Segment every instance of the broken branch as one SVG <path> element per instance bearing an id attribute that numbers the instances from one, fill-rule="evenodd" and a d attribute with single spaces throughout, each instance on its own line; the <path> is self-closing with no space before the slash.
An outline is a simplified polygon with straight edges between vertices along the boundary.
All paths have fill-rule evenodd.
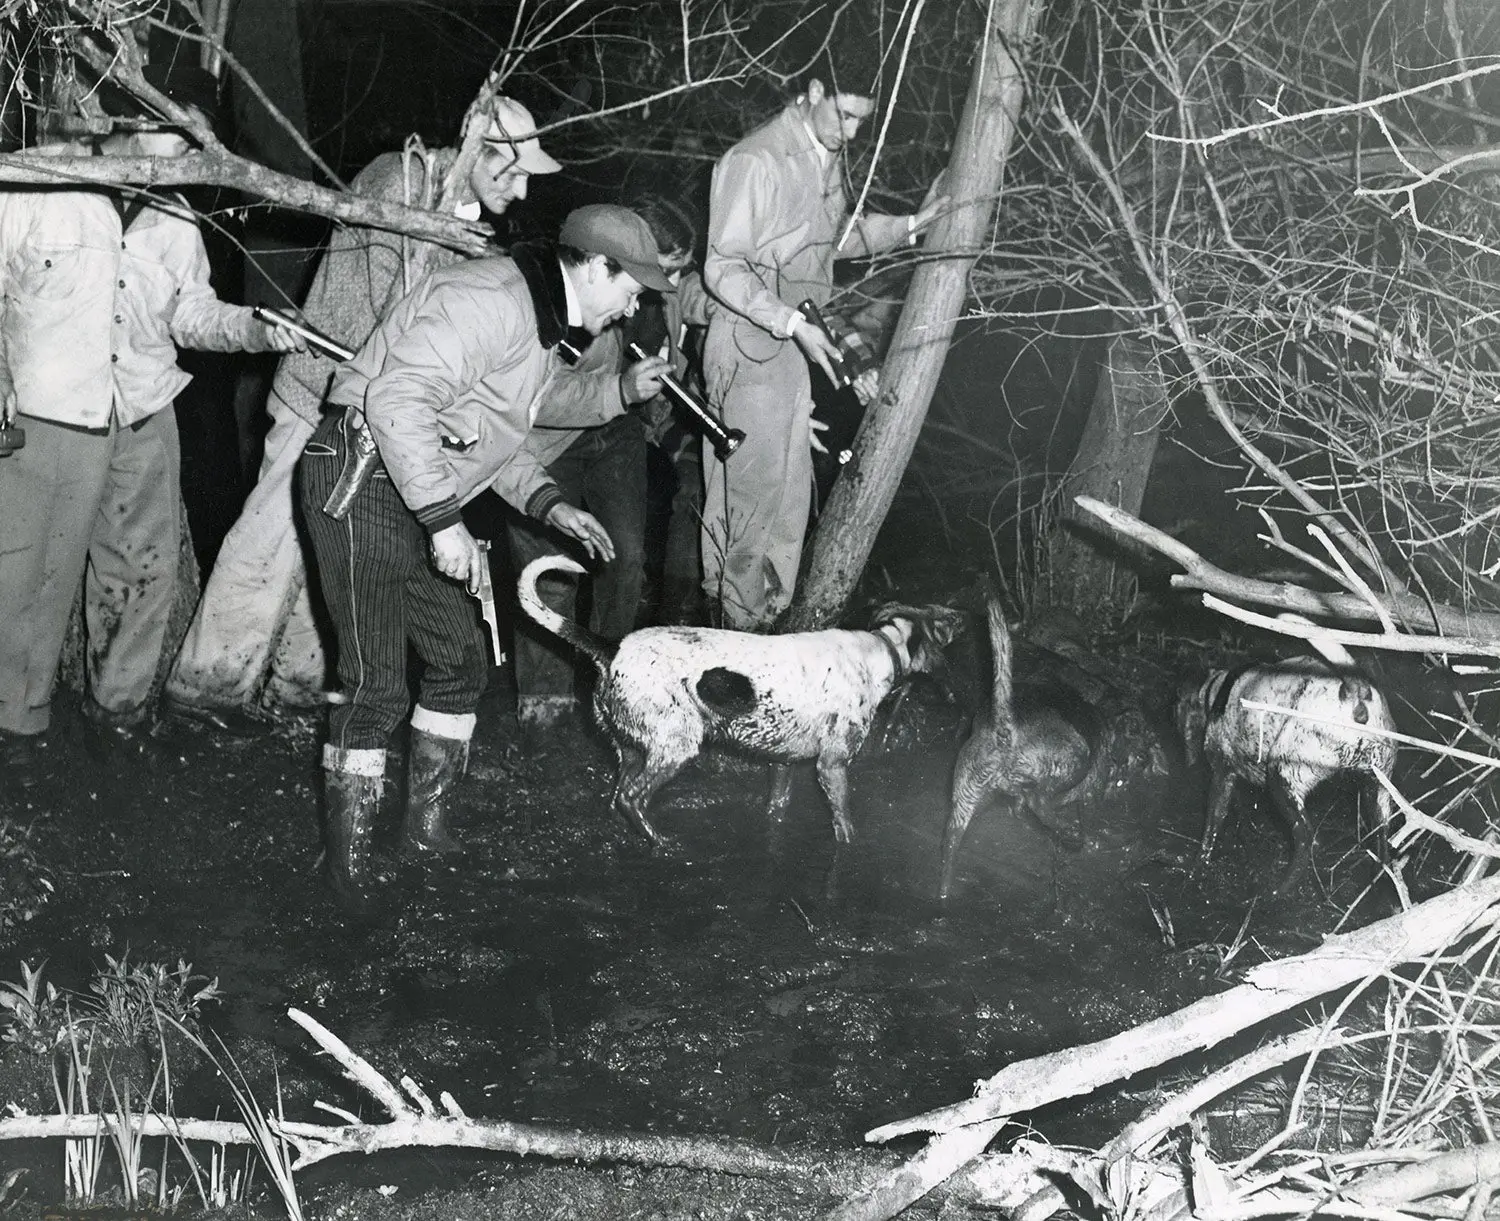
<path id="1" fill-rule="evenodd" d="M 865 1140 L 881 1143 L 911 1133 L 946 1132 L 999 1117 L 1026 1113 L 1051 1102 L 1084 1093 L 1213 1044 L 1314 998 L 1354 982 L 1378 977 L 1398 964 L 1434 952 L 1475 927 L 1494 922 L 1500 914 L 1492 906 L 1500 901 L 1500 878 L 1454 890 L 1352 934 L 1332 935 L 1308 954 L 1264 964 L 1247 973 L 1243 984 L 1110 1038 L 1012 1064 L 979 1085 L 973 1098 L 870 1130 Z"/>

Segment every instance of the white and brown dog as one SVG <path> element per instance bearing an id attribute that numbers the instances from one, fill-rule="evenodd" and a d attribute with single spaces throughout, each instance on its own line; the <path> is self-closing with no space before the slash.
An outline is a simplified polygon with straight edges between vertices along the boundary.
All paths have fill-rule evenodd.
<path id="1" fill-rule="evenodd" d="M 940 671 L 942 648 L 951 641 L 962 620 L 957 612 L 941 607 L 886 606 L 876 613 L 872 630 L 833 630 L 775 635 L 706 628 L 654 627 L 633 631 L 617 644 L 602 639 L 547 607 L 536 594 L 536 580 L 546 571 L 584 572 L 582 565 L 564 555 L 550 555 L 528 563 L 517 582 L 520 604 L 531 618 L 587 655 L 599 670 L 594 699 L 596 717 L 612 737 L 619 762 L 613 802 L 655 844 L 662 839 L 645 815 L 653 794 L 707 745 L 727 745 L 780 764 L 767 808 L 774 818 L 783 812 L 790 795 L 790 763 L 815 759 L 819 782 L 832 808 L 835 837 L 846 844 L 854 833 L 848 810 L 848 764 L 863 744 L 879 704 L 911 673 Z"/>
<path id="2" fill-rule="evenodd" d="M 1312 789 L 1335 776 L 1356 776 L 1373 801 L 1381 834 L 1380 851 L 1387 851 L 1386 835 L 1394 812 L 1390 791 L 1375 778 L 1392 779 L 1397 753 L 1394 721 L 1385 696 L 1357 671 L 1353 657 L 1340 644 L 1315 638 L 1309 642 L 1327 664 L 1303 657 L 1233 670 L 1213 670 L 1203 682 L 1185 684 L 1179 694 L 1175 716 L 1189 765 L 1205 757 L 1210 775 L 1210 794 L 1198 859 L 1207 862 L 1230 806 L 1237 781 L 1265 789 L 1284 820 L 1292 849 L 1291 859 L 1271 894 L 1288 891 L 1306 867 L 1312 839 L 1305 808 Z M 1298 718 L 1246 707 L 1247 702 L 1294 710 Z"/>

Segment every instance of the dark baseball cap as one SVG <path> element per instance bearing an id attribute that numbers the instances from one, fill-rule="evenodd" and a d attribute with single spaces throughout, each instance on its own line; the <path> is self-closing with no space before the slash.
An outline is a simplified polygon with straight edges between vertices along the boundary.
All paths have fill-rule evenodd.
<path id="1" fill-rule="evenodd" d="M 663 292 L 676 291 L 660 266 L 657 243 L 647 222 L 636 213 L 620 205 L 598 204 L 576 208 L 566 217 L 559 236 L 560 242 L 588 253 L 605 255 L 612 258 L 643 286 Z"/>

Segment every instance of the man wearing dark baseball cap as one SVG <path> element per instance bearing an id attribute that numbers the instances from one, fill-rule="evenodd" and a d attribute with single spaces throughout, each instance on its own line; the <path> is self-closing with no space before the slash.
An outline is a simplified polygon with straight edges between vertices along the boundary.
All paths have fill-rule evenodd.
<path id="1" fill-rule="evenodd" d="M 660 268 L 658 245 L 646 221 L 628 209 L 618 205 L 601 204 L 579 207 L 567 216 L 559 236 L 560 243 L 588 253 L 603 255 L 613 260 L 642 286 L 662 292 L 672 292 L 676 289 Z"/>
<path id="2" fill-rule="evenodd" d="M 305 450 L 299 470 L 300 497 L 322 587 L 338 640 L 338 679 L 346 700 L 332 708 L 323 758 L 330 881 L 348 909 L 362 915 L 372 906 L 370 844 L 389 739 L 408 713 L 407 656 L 411 648 L 424 663 L 410 725 L 407 808 L 401 843 L 404 855 L 432 858 L 463 851 L 446 824 L 447 796 L 465 768 L 478 705 L 490 669 L 489 644 L 468 591 L 478 588 L 487 558 L 461 519 L 461 506 L 487 488 L 600 560 L 614 558 L 614 544 L 596 518 L 570 503 L 523 441 L 535 422 L 561 426 L 601 423 L 625 407 L 590 405 L 591 419 L 546 418 L 543 401 L 560 364 L 557 348 L 571 326 L 596 334 L 633 310 L 644 288 L 673 289 L 658 262 L 657 242 L 644 219 L 623 207 L 597 204 L 569 214 L 557 243 L 516 243 L 509 253 L 434 270 L 393 306 L 353 358 L 337 367 L 327 400 L 330 410 Z M 339 517 L 331 516 L 330 497 L 364 428 L 381 460 Z M 666 362 L 652 357 L 645 372 L 659 376 Z"/>

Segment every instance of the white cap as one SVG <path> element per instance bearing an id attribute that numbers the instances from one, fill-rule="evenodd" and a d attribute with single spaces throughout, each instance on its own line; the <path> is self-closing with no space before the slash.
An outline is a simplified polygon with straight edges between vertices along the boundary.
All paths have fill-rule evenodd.
<path id="1" fill-rule="evenodd" d="M 543 151 L 536 136 L 537 126 L 531 114 L 524 106 L 509 97 L 495 96 L 489 106 L 489 124 L 483 139 L 492 146 L 511 148 L 517 168 L 531 174 L 546 174 L 561 170 L 560 163 Z"/>

